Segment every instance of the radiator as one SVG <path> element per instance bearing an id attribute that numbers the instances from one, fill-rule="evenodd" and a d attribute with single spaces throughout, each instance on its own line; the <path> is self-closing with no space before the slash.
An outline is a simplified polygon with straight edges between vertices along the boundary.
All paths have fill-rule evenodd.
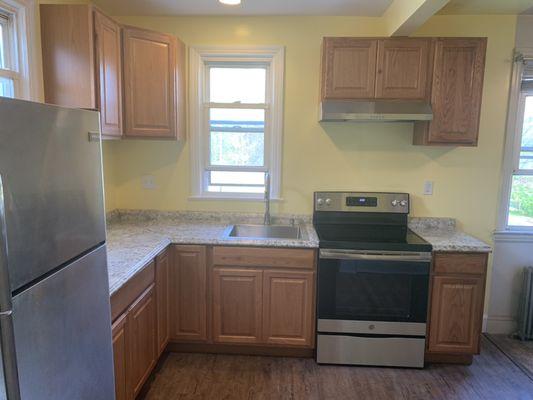
<path id="1" fill-rule="evenodd" d="M 533 267 L 525 267 L 523 275 L 523 288 L 519 311 L 518 326 L 518 337 L 522 340 L 533 340 Z"/>

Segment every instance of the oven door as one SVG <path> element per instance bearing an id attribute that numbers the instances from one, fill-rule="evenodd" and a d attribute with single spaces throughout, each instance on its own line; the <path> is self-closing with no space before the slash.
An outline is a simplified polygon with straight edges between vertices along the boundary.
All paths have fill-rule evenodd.
<path id="1" fill-rule="evenodd" d="M 376 252 L 349 250 L 338 250 L 320 249 L 318 276 L 318 328 L 329 326 L 337 328 L 327 331 L 359 331 L 357 325 L 361 320 L 367 332 L 367 327 L 378 326 L 374 333 L 400 333 L 389 331 L 388 326 L 395 327 L 414 325 L 424 328 L 427 317 L 428 294 L 431 253 L 403 252 Z"/>

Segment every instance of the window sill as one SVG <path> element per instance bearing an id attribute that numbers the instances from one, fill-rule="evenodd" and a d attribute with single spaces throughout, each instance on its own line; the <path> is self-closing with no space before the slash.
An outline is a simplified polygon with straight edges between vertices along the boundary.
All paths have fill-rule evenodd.
<path id="1" fill-rule="evenodd" d="M 264 195 L 256 196 L 245 196 L 247 197 L 236 195 L 229 195 L 225 196 L 217 195 L 203 195 L 195 195 L 189 196 L 188 200 L 197 201 L 214 201 L 212 200 L 219 201 L 235 201 L 258 202 L 264 202 Z M 283 198 L 271 198 L 270 201 L 273 202 L 284 202 Z"/>
<path id="2" fill-rule="evenodd" d="M 533 229 L 531 230 L 500 230 L 494 232 L 494 240 L 501 242 L 533 242 Z"/>

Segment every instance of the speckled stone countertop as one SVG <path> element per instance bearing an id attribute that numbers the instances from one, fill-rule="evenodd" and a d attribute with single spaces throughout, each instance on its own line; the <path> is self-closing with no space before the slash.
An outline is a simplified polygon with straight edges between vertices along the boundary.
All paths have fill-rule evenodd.
<path id="1" fill-rule="evenodd" d="M 420 236 L 433 245 L 433 251 L 468 252 L 492 252 L 491 246 L 484 242 L 463 232 L 457 230 L 455 219 L 449 218 L 411 218 L 409 222 L 409 227 Z"/>
<path id="2" fill-rule="evenodd" d="M 290 224 L 292 219 L 302 226 L 302 239 L 297 240 L 283 239 L 256 240 L 241 238 L 224 239 L 223 234 L 228 225 L 240 223 L 262 224 L 263 214 L 185 212 L 115 211 L 108 215 L 107 240 L 108 266 L 110 294 L 114 293 L 171 243 L 180 244 L 233 245 L 271 247 L 318 248 L 318 238 L 309 216 L 295 215 L 284 215 L 272 218 L 274 224 Z M 491 252 L 491 247 L 478 239 L 456 230 L 455 220 L 448 218 L 411 218 L 409 224 L 410 228 L 433 245 L 433 251 L 484 252 Z"/>
<path id="3" fill-rule="evenodd" d="M 280 224 L 290 224 L 292 219 L 302 227 L 302 238 L 297 240 L 287 239 L 279 239 L 257 240 L 242 238 L 223 238 L 224 232 L 228 225 L 240 223 L 261 224 L 263 216 L 259 214 L 212 213 L 192 212 L 161 212 L 139 211 L 119 211 L 108 215 L 107 238 L 108 267 L 110 291 L 111 295 L 119 289 L 151 260 L 171 243 L 178 244 L 227 245 L 273 247 L 318 248 L 318 238 L 308 216 L 288 215 L 273 218 L 273 223 Z"/>

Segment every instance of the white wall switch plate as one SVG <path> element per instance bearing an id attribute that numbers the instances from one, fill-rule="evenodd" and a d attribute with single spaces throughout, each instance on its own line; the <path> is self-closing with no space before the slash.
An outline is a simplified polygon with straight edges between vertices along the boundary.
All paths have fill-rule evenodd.
<path id="1" fill-rule="evenodd" d="M 156 184 L 155 177 L 152 175 L 146 175 L 141 177 L 141 182 L 143 189 L 152 190 L 156 189 Z"/>
<path id="2" fill-rule="evenodd" d="M 433 193 L 433 181 L 424 181 L 424 185 L 423 194 L 426 195 L 432 195 Z"/>

